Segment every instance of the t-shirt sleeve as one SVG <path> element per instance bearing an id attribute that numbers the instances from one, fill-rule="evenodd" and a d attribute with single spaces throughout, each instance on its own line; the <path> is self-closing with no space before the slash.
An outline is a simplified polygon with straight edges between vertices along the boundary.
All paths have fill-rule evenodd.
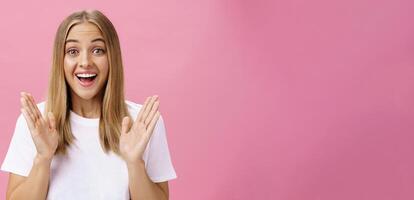
<path id="1" fill-rule="evenodd" d="M 14 132 L 6 155 L 1 167 L 1 171 L 9 172 L 23 176 L 28 176 L 32 167 L 33 163 L 36 153 L 36 149 L 26 122 L 26 121 L 21 113 L 17 120 Z"/>
<path id="2" fill-rule="evenodd" d="M 165 125 L 162 117 L 161 116 L 157 122 L 152 135 L 147 146 L 146 152 L 144 158 L 147 173 L 150 178 L 153 182 L 162 182 L 170 180 L 177 178 L 176 173 L 171 161 L 170 154 L 167 141 Z"/>

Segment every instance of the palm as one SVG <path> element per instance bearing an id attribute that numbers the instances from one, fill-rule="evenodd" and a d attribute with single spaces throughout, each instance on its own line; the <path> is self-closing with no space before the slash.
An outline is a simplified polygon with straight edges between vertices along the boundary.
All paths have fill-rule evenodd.
<path id="1" fill-rule="evenodd" d="M 55 125 L 55 120 L 52 113 L 50 113 L 46 116 L 42 116 L 42 115 L 35 104 L 33 97 L 29 94 L 25 93 L 22 93 L 21 103 L 22 105 L 22 111 L 25 118 L 32 137 L 34 143 L 38 154 L 46 158 L 52 158 L 57 148 L 58 144 L 58 136 Z"/>
<path id="2" fill-rule="evenodd" d="M 143 157 L 142 156 L 142 155 L 145 150 L 146 145 L 149 139 L 144 136 L 149 134 L 146 133 L 145 127 L 141 125 L 140 127 L 135 128 L 131 128 L 131 130 L 125 134 L 122 134 L 120 138 L 120 150 L 126 161 L 133 162 L 135 158 Z"/>
<path id="3" fill-rule="evenodd" d="M 145 103 L 141 109 L 139 113 L 135 122 L 134 121 L 131 128 L 131 122 L 129 117 L 124 117 L 122 124 L 122 132 L 120 138 L 119 144 L 120 148 L 120 153 L 125 161 L 128 163 L 133 163 L 138 161 L 143 158 L 143 154 L 149 141 L 156 123 L 160 115 L 158 111 L 159 103 L 157 95 L 152 97 L 148 97 Z"/>
<path id="4" fill-rule="evenodd" d="M 32 130 L 31 129 L 32 138 L 35 144 L 37 151 L 40 155 L 45 155 L 49 157 L 53 156 L 58 144 L 58 135 L 56 129 L 53 129 L 49 128 L 49 123 L 47 123 L 43 118 L 36 127 Z"/>

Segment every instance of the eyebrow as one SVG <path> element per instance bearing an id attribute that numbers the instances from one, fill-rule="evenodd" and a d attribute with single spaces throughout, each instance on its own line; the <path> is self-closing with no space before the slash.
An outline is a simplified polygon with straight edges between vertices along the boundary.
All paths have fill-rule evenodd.
<path id="1" fill-rule="evenodd" d="M 101 38 L 97 38 L 93 40 L 92 39 L 91 43 L 95 42 L 100 41 L 104 43 L 105 43 L 104 39 Z M 69 39 L 65 41 L 67 42 L 66 43 L 72 42 L 79 43 L 79 41 L 75 39 Z"/>

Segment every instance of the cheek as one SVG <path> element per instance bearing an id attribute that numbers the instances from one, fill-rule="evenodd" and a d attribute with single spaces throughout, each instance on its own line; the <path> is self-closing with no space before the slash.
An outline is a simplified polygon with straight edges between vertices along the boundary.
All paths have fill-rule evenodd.
<path id="1" fill-rule="evenodd" d="M 107 63 L 104 67 L 103 71 L 106 77 L 107 79 L 108 77 L 109 71 L 109 67 Z"/>
<path id="2" fill-rule="evenodd" d="M 96 61 L 96 63 L 98 68 L 100 72 L 100 73 L 106 77 L 108 76 L 109 67 L 109 63 L 107 58 L 103 58 Z"/>
<path id="3" fill-rule="evenodd" d="M 74 69 L 76 65 L 76 62 L 71 59 L 70 59 L 66 57 L 65 56 L 64 63 L 64 70 L 65 76 L 66 78 L 70 78 L 72 76 Z"/>

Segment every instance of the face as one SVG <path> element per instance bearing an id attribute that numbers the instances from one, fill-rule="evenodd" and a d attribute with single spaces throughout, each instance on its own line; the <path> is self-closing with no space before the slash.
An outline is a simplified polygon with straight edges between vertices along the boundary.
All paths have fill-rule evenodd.
<path id="1" fill-rule="evenodd" d="M 68 34 L 65 45 L 64 68 L 65 78 L 69 86 L 70 86 L 72 98 L 80 98 L 84 100 L 99 100 L 102 96 L 104 87 L 107 81 L 109 68 L 106 45 L 100 30 L 95 24 L 85 22 L 72 27 Z"/>

